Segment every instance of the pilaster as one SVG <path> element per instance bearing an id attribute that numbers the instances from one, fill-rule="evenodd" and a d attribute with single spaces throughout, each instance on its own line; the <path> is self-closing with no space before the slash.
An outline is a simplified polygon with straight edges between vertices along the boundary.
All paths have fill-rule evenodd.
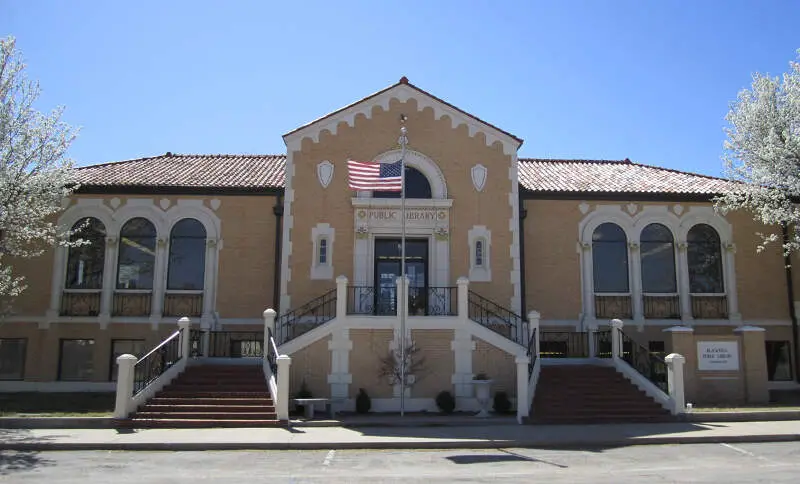
<path id="1" fill-rule="evenodd" d="M 331 338 L 328 343 L 328 348 L 331 354 L 331 372 L 328 376 L 328 380 L 331 390 L 331 397 L 339 399 L 349 397 L 349 386 L 352 382 L 352 375 L 349 370 L 349 353 L 354 347 L 349 335 L 349 329 L 340 329 L 332 333 Z"/>
<path id="2" fill-rule="evenodd" d="M 469 398 L 472 397 L 473 363 L 473 352 L 476 348 L 476 343 L 473 341 L 471 333 L 465 329 L 461 328 L 454 330 L 454 338 L 450 345 L 453 352 L 454 364 L 454 373 L 451 381 L 454 386 L 455 397 Z"/>

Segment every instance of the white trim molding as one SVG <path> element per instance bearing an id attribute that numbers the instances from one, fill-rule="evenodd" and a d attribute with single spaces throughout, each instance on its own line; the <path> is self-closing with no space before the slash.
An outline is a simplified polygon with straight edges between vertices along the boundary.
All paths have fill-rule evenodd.
<path id="1" fill-rule="evenodd" d="M 492 278 L 491 267 L 491 259 L 492 255 L 491 244 L 491 232 L 486 226 L 480 225 L 472 227 L 468 232 L 469 262 L 469 272 L 468 279 L 473 282 L 491 282 Z M 482 245 L 483 249 L 481 254 L 482 262 L 478 261 L 478 244 Z"/>
<path id="2" fill-rule="evenodd" d="M 333 264 L 333 260 L 335 236 L 335 229 L 331 227 L 328 223 L 318 223 L 311 231 L 311 239 L 313 251 L 313 257 L 310 272 L 310 278 L 313 280 L 321 280 L 333 279 L 334 269 Z M 321 261 L 323 254 L 324 249 L 324 261 Z"/>

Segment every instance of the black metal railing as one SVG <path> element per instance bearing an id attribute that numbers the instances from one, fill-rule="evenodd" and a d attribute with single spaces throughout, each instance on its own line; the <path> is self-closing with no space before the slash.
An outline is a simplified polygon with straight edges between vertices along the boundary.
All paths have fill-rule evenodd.
<path id="1" fill-rule="evenodd" d="M 599 330 L 594 333 L 594 340 L 595 356 L 599 358 L 613 358 L 612 349 L 612 334 L 611 330 L 607 329 L 605 330 Z"/>
<path id="2" fill-rule="evenodd" d="M 668 392 L 667 375 L 667 367 L 664 361 L 658 354 L 654 354 L 621 331 L 622 341 L 622 359 L 638 372 L 658 387 L 664 392 Z"/>
<path id="3" fill-rule="evenodd" d="M 276 321 L 276 344 L 282 344 L 307 332 L 335 318 L 336 314 L 336 289 L 333 289 L 301 306 L 282 315 Z"/>
<path id="4" fill-rule="evenodd" d="M 183 356 L 181 350 L 181 342 L 182 338 L 188 336 L 183 334 L 184 329 L 179 329 L 139 360 L 137 362 L 134 367 L 134 382 L 133 393 L 134 397 L 175 364 L 180 361 Z"/>
<path id="5" fill-rule="evenodd" d="M 347 306 L 346 310 L 348 315 L 377 315 L 381 316 L 396 315 L 397 301 L 397 290 L 396 285 L 389 287 L 382 287 L 376 288 L 372 286 L 348 286 L 347 291 Z"/>
<path id="6" fill-rule="evenodd" d="M 679 319 L 681 315 L 679 295 L 643 295 L 643 307 L 644 317 L 650 319 Z"/>
<path id="7" fill-rule="evenodd" d="M 208 354 L 204 356 L 213 357 L 239 358 L 250 357 L 263 357 L 263 353 L 264 335 L 263 331 L 211 331 L 208 335 L 209 339 Z"/>
<path id="8" fill-rule="evenodd" d="M 525 325 L 523 323 L 523 318 L 515 313 L 469 290 L 468 297 L 468 317 L 479 324 L 504 336 L 521 345 L 526 345 L 528 342 Z"/>
<path id="9" fill-rule="evenodd" d="M 595 294 L 594 298 L 595 306 L 595 314 L 598 319 L 610 319 L 614 318 L 629 319 L 632 317 L 631 295 L 615 295 Z"/>
<path id="10" fill-rule="evenodd" d="M 278 376 L 278 372 L 277 361 L 278 353 L 277 346 L 272 332 L 269 328 L 267 329 L 268 333 L 267 350 L 266 358 L 269 366 L 271 370 L 272 374 L 277 381 Z"/>
<path id="11" fill-rule="evenodd" d="M 691 295 L 692 316 L 696 319 L 724 319 L 728 318 L 728 308 L 727 297 L 724 295 Z"/>
<path id="12" fill-rule="evenodd" d="M 431 287 L 423 288 L 409 287 L 409 315 L 415 315 L 440 316 L 457 316 L 458 307 L 457 302 L 458 292 L 458 288 L 454 286 L 445 286 L 441 287 Z"/>
<path id="13" fill-rule="evenodd" d="M 83 291 L 77 292 L 67 291 L 63 291 L 61 300 L 60 315 L 65 316 L 98 316 L 100 312 L 101 302 L 101 293 L 98 289 L 97 291 Z"/>
<path id="14" fill-rule="evenodd" d="M 198 329 L 190 329 L 190 343 L 189 348 L 190 356 L 193 357 L 203 356 L 202 340 L 203 334 L 202 330 Z"/>
<path id="15" fill-rule="evenodd" d="M 540 343 L 540 357 L 545 358 L 585 358 L 589 356 L 588 333 L 584 332 L 556 331 L 542 331 L 539 337 Z"/>
<path id="16" fill-rule="evenodd" d="M 530 335 L 527 348 L 527 355 L 529 358 L 528 370 L 529 378 L 532 376 L 535 365 L 538 358 L 537 343 L 537 329 L 535 328 L 530 331 Z"/>

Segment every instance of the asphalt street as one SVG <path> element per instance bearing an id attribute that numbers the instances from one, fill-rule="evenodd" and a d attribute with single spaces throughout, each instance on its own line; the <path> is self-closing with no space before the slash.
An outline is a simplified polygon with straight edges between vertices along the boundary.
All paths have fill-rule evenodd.
<path id="1" fill-rule="evenodd" d="M 70 451 L 32 452 L 0 451 L 0 481 L 19 483 L 81 483 L 147 484 L 203 482 L 215 483 L 272 482 L 449 482 L 532 482 L 565 483 L 704 482 L 746 483 L 765 482 L 797 482 L 800 465 L 800 442 L 760 444 L 713 444 L 621 447 L 604 449 L 560 450 L 527 449 L 420 451 L 335 450 L 325 451 L 206 451 L 184 452 L 132 452 L 112 451 L 76 452 Z"/>

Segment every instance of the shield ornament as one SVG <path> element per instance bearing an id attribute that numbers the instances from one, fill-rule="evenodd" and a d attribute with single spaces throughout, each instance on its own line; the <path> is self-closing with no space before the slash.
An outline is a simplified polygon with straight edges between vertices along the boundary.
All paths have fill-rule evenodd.
<path id="1" fill-rule="evenodd" d="M 334 171 L 334 166 L 329 160 L 324 160 L 317 165 L 317 173 L 318 179 L 322 187 L 325 188 L 329 185 L 332 179 Z"/>
<path id="2" fill-rule="evenodd" d="M 478 164 L 471 168 L 471 175 L 473 184 L 477 191 L 482 191 L 485 185 L 487 177 L 487 168 L 480 164 Z"/>

